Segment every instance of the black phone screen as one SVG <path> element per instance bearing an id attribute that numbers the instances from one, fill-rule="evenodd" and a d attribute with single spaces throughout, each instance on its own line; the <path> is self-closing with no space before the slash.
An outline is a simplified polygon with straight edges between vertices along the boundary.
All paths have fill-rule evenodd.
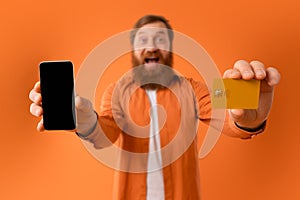
<path id="1" fill-rule="evenodd" d="M 76 127 L 76 121 L 74 95 L 74 79 L 73 66 L 72 62 L 68 61 L 51 61 L 47 62 L 41 62 L 39 67 L 40 73 L 40 80 L 42 100 L 43 116 L 43 120 L 44 126 L 46 130 L 74 130 Z"/>

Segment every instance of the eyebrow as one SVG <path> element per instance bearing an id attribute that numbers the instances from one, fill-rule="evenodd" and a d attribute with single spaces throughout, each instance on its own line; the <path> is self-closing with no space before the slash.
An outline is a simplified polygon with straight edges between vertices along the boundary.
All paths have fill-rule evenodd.
<path id="1" fill-rule="evenodd" d="M 167 34 L 163 31 L 159 31 L 154 34 Z M 141 31 L 136 34 L 138 35 L 143 34 L 147 32 Z"/>

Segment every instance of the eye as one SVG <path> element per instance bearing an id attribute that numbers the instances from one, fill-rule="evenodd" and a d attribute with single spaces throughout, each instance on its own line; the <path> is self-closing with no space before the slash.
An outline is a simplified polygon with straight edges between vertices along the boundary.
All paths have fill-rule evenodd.
<path id="1" fill-rule="evenodd" d="M 140 37 L 139 40 L 139 44 L 147 44 L 148 40 L 146 37 Z"/>
<path id="2" fill-rule="evenodd" d="M 155 43 L 158 44 L 163 44 L 167 41 L 166 40 L 165 38 L 160 36 L 161 37 L 156 37 L 155 39 Z"/>

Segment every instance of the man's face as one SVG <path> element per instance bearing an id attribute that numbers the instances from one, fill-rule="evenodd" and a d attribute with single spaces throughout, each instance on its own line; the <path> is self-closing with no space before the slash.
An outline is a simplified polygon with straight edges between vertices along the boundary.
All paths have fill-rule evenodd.
<path id="1" fill-rule="evenodd" d="M 135 80 L 139 82 L 143 85 L 149 85 L 153 86 L 158 84 L 159 85 L 168 85 L 173 78 L 174 74 L 173 70 L 171 69 L 173 60 L 172 54 L 170 51 L 170 41 L 167 28 L 164 23 L 160 22 L 153 22 L 155 23 L 150 23 L 143 26 L 138 30 L 135 36 L 133 44 L 132 62 L 135 69 L 134 74 Z"/>
<path id="2" fill-rule="evenodd" d="M 170 60 L 170 40 L 168 35 L 168 31 L 164 23 L 160 22 L 153 22 L 155 23 L 150 23 L 143 26 L 138 30 L 135 36 L 133 47 L 133 60 L 134 66 L 144 65 L 145 70 L 150 71 L 156 69 L 158 64 L 161 64 L 170 66 L 172 62 Z"/>

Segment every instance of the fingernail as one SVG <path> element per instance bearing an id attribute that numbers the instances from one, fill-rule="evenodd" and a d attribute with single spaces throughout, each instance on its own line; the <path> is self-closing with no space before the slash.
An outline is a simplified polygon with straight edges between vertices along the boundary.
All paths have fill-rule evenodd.
<path id="1" fill-rule="evenodd" d="M 252 75 L 253 74 L 252 71 L 245 71 L 244 74 L 248 75 Z"/>
<path id="2" fill-rule="evenodd" d="M 37 95 L 34 96 L 34 100 L 36 103 L 39 99 L 39 96 Z"/>
<path id="3" fill-rule="evenodd" d="M 277 85 L 277 83 L 278 83 L 276 79 L 272 79 L 267 83 L 271 86 Z"/>
<path id="4" fill-rule="evenodd" d="M 253 75 L 253 72 L 251 71 L 244 71 L 243 76 L 248 76 L 246 77 L 251 76 Z"/>
<path id="5" fill-rule="evenodd" d="M 235 71 L 232 71 L 230 75 L 234 77 L 239 75 L 239 72 Z"/>
<path id="6" fill-rule="evenodd" d="M 256 76 L 262 77 L 265 76 L 265 72 L 262 70 L 257 70 L 256 72 Z"/>
<path id="7" fill-rule="evenodd" d="M 233 76 L 234 75 L 239 74 L 239 72 L 237 71 L 232 71 Z"/>

